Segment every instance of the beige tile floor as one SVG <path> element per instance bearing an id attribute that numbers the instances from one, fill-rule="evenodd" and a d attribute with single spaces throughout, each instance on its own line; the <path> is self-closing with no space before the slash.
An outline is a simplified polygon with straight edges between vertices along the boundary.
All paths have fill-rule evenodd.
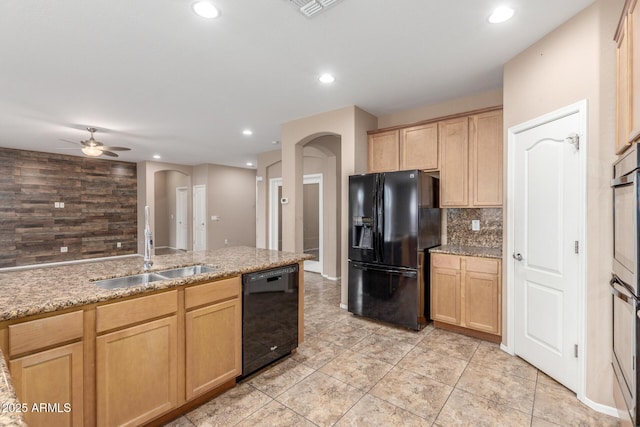
<path id="1" fill-rule="evenodd" d="M 428 326 L 418 333 L 356 317 L 339 308 L 340 288 L 338 283 L 324 280 L 317 274 L 306 273 L 305 308 L 305 341 L 294 355 L 247 379 L 230 390 L 173 422 L 169 426 L 355 426 L 529 426 L 536 427 L 559 426 L 617 426 L 617 419 L 593 411 L 578 401 L 574 394 L 522 360 L 502 352 L 497 345 L 441 330 Z"/>

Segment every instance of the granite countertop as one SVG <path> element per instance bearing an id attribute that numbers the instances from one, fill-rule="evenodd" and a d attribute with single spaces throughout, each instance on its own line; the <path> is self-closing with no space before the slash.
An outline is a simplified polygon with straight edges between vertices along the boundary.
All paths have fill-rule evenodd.
<path id="1" fill-rule="evenodd" d="M 170 288 L 294 263 L 314 257 L 308 255 L 245 247 L 232 247 L 217 250 L 156 256 L 152 257 L 154 264 L 150 271 L 156 271 L 197 264 L 202 264 L 219 268 L 214 272 L 184 278 L 154 282 L 144 285 L 108 290 L 97 287 L 91 281 L 142 273 L 142 257 L 129 257 L 112 260 L 92 261 L 60 266 L 46 266 L 0 272 L 0 321 L 16 319 L 36 314 L 49 312 L 141 294 L 147 292 Z M 11 383 L 11 378 L 2 351 L 0 354 L 0 427 L 11 426 L 27 426 L 19 410 L 20 404 Z"/>
<path id="2" fill-rule="evenodd" d="M 493 258 L 502 259 L 502 248 L 491 248 L 471 246 L 443 245 L 429 249 L 429 253 L 440 253 L 447 254 Z"/>
<path id="3" fill-rule="evenodd" d="M 24 421 L 22 413 L 19 409 L 23 408 L 17 398 L 11 382 L 11 379 L 8 368 L 5 362 L 2 352 L 0 350 L 0 427 L 18 426 L 22 426 L 26 427 L 27 425 Z"/>
<path id="4" fill-rule="evenodd" d="M 97 287 L 91 280 L 97 280 L 142 273 L 142 258 L 138 256 L 107 260 L 0 272 L 0 321 L 4 321 L 96 303 L 199 282 L 295 263 L 313 257 L 309 255 L 246 247 L 230 247 L 216 250 L 155 256 L 151 257 L 154 263 L 150 271 L 156 271 L 198 264 L 218 267 L 217 271 L 183 278 L 153 282 L 141 285 L 109 290 Z"/>

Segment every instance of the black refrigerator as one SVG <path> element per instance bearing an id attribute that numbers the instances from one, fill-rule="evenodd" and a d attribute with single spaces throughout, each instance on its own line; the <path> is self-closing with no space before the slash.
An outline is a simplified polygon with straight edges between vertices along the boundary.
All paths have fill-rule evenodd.
<path id="1" fill-rule="evenodd" d="M 429 316 L 429 258 L 427 248 L 440 245 L 441 225 L 438 192 L 438 179 L 418 170 L 349 176 L 349 242 L 348 309 L 351 313 L 417 330 L 423 328 Z"/>

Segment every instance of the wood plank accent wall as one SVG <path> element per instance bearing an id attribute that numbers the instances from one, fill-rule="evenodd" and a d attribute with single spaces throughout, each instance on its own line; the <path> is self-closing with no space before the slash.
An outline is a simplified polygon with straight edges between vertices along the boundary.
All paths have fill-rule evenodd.
<path id="1" fill-rule="evenodd" d="M 11 149 L 0 148 L 0 268 L 43 263 L 131 254 L 137 253 L 137 171 L 135 163 L 81 157 Z M 55 202 L 64 202 L 64 208 L 54 208 Z M 68 253 L 59 252 L 62 246 L 68 247 Z M 117 242 L 122 242 L 122 247 L 117 249 Z"/>

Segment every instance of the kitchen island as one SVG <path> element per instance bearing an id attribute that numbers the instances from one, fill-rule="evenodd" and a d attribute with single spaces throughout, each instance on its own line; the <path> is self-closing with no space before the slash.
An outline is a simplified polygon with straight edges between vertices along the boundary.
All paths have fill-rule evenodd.
<path id="1" fill-rule="evenodd" d="M 12 374 L 17 394 L 21 396 L 20 384 L 43 372 L 51 375 L 50 382 L 56 386 L 62 381 L 69 383 L 61 389 L 68 393 L 73 414 L 64 413 L 66 408 L 53 407 L 51 416 L 68 417 L 74 424 L 95 425 L 110 425 L 134 419 L 133 424 L 142 424 L 165 414 L 172 414 L 187 405 L 203 401 L 235 384 L 235 377 L 239 375 L 241 306 L 241 274 L 302 262 L 310 256 L 246 247 L 233 247 L 218 250 L 155 256 L 151 272 L 192 265 L 204 265 L 217 268 L 212 272 L 121 288 L 104 289 L 97 286 L 93 281 L 142 273 L 142 257 L 136 257 L 0 272 L 0 348 Z M 167 375 L 154 375 L 158 382 L 150 386 L 144 403 L 151 406 L 130 418 L 128 412 L 134 413 L 136 408 L 116 408 L 108 406 L 116 397 L 107 394 L 113 392 L 108 385 L 128 380 L 115 370 L 124 365 L 117 355 L 129 353 L 134 357 L 146 348 L 161 349 L 159 354 L 150 355 L 137 370 L 122 369 L 127 372 L 167 372 Z M 213 339 L 225 343 L 224 354 L 217 348 L 219 360 L 208 368 L 216 378 L 203 379 L 206 370 L 193 371 L 202 364 L 188 364 L 192 358 L 212 359 L 209 343 L 202 349 L 198 340 Z M 303 284 L 301 267 L 300 271 L 299 328 L 299 341 L 302 341 Z M 0 426 L 5 419 L 15 418 L 17 413 L 4 411 L 0 416 Z M 65 360 L 61 374 L 54 364 L 55 360 Z M 6 387 L 9 398 L 13 392 L 10 387 Z M 159 400 L 153 403 L 154 393 Z M 227 370 L 218 372 L 225 365 Z"/>

